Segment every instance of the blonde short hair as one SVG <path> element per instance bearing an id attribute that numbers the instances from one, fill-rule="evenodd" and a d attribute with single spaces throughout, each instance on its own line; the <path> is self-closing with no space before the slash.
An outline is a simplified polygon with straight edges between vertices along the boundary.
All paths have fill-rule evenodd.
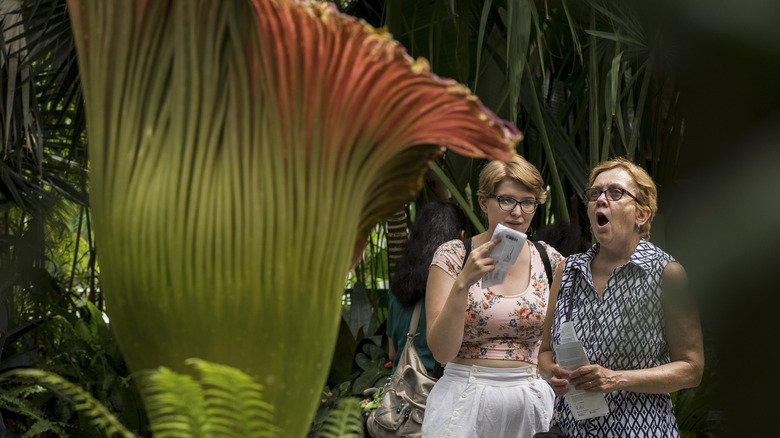
<path id="1" fill-rule="evenodd" d="M 634 193 L 640 206 L 644 206 L 650 209 L 650 217 L 638 230 L 641 236 L 649 241 L 650 233 L 651 223 L 658 209 L 657 202 L 657 189 L 656 185 L 646 170 L 634 163 L 624 158 L 620 157 L 614 159 L 602 162 L 591 171 L 589 179 L 589 186 L 593 186 L 593 184 L 598 175 L 606 171 L 618 168 L 625 170 L 633 180 L 637 188 L 637 193 Z"/>
<path id="2" fill-rule="evenodd" d="M 515 154 L 508 162 L 496 161 L 491 161 L 480 171 L 478 195 L 483 196 L 491 196 L 495 195 L 497 188 L 504 180 L 508 179 L 523 185 L 530 191 L 539 202 L 545 203 L 547 196 L 543 180 L 540 173 L 537 168 L 519 155 Z"/>

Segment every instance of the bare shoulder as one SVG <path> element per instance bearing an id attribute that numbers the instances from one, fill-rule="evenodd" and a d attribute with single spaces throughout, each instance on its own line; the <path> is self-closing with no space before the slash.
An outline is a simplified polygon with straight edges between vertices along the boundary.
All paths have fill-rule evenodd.
<path id="1" fill-rule="evenodd" d="M 664 285 L 682 285 L 687 283 L 687 275 L 685 269 L 679 262 L 673 261 L 668 263 L 664 269 L 663 275 L 663 279 Z"/>
<path id="2" fill-rule="evenodd" d="M 567 259 L 565 258 L 556 266 L 552 284 L 550 287 L 550 292 L 549 299 L 550 305 L 554 307 L 555 303 L 557 302 L 557 298 L 562 281 L 563 268 Z"/>
<path id="3" fill-rule="evenodd" d="M 556 276 L 562 276 L 563 271 L 569 257 L 563 257 L 560 262 L 556 268 Z"/>
<path id="4" fill-rule="evenodd" d="M 662 280 L 662 298 L 670 304 L 680 305 L 684 302 L 692 301 L 693 297 L 690 289 L 687 275 L 685 270 L 681 264 L 675 261 L 668 263 L 664 270 Z"/>

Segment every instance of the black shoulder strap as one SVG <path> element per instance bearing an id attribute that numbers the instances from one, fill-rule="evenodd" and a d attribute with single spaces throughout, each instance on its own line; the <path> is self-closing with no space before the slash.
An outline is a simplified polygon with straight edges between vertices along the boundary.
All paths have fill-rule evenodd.
<path id="1" fill-rule="evenodd" d="M 552 270 L 550 262 L 548 255 L 546 251 L 541 243 L 537 241 L 531 242 L 536 246 L 544 265 L 548 280 L 549 287 L 551 287 L 553 279 L 552 276 Z M 570 301 L 567 311 L 567 317 L 566 321 L 571 321 L 572 305 Z M 560 303 L 560 294 L 558 297 Z"/>
<path id="2" fill-rule="evenodd" d="M 463 264 L 465 267 L 465 263 L 471 251 L 471 248 L 472 238 L 468 238 L 463 240 L 464 246 L 466 251 L 463 260 Z"/>
<path id="3" fill-rule="evenodd" d="M 553 275 L 550 261 L 547 253 L 545 248 L 541 243 L 537 241 L 531 242 L 535 245 L 544 265 L 548 281 L 548 285 L 552 286 L 553 279 Z"/>

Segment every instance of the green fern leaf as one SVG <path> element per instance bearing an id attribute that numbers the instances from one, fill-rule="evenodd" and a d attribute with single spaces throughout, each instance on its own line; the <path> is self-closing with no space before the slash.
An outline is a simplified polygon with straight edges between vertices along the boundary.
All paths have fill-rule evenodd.
<path id="1" fill-rule="evenodd" d="M 40 416 L 20 438 L 38 438 L 42 436 L 48 436 L 48 434 L 55 434 L 59 437 L 66 438 L 69 436 L 65 431 L 62 424 L 56 422 L 52 422 Z"/>
<path id="2" fill-rule="evenodd" d="M 65 424 L 58 422 L 54 422 L 44 417 L 43 413 L 29 403 L 26 397 L 45 391 L 45 389 L 37 385 L 26 385 L 21 387 L 4 388 L 0 395 L 0 408 L 10 411 L 31 419 L 30 428 L 21 438 L 30 438 L 42 436 L 44 433 L 48 432 L 60 437 L 66 437 L 65 428 Z"/>
<path id="3" fill-rule="evenodd" d="M 190 376 L 177 374 L 164 366 L 155 371 L 144 374 L 141 379 L 141 389 L 144 394 L 144 398 L 151 429 L 155 436 L 161 438 L 180 436 L 190 436 L 194 437 L 207 436 L 209 432 L 209 428 L 206 422 L 206 410 L 201 386 Z"/>
<path id="4" fill-rule="evenodd" d="M 141 380 L 141 390 L 144 396 L 152 430 L 156 438 L 180 437 L 277 437 L 280 431 L 273 423 L 274 415 L 272 406 L 262 400 L 262 386 L 237 369 L 197 359 L 191 359 L 185 362 L 197 369 L 200 375 L 199 379 L 186 375 L 181 375 L 163 367 L 153 372 L 146 373 Z"/>
<path id="5" fill-rule="evenodd" d="M 315 436 L 318 438 L 342 438 L 346 437 L 359 438 L 364 438 L 364 423 L 361 415 L 360 400 L 351 397 L 343 399 L 338 403 L 337 407 L 326 416 L 320 429 Z"/>
<path id="6" fill-rule="evenodd" d="M 4 373 L 3 377 L 19 381 L 32 380 L 38 384 L 51 390 L 72 403 L 74 407 L 87 417 L 92 426 L 104 432 L 109 436 L 117 435 L 127 438 L 136 438 L 135 434 L 126 429 L 109 410 L 87 392 L 77 385 L 53 373 L 37 369 L 16 369 Z M 55 431 L 53 422 L 46 425 L 47 421 L 37 421 L 35 427 Z"/>
<path id="7" fill-rule="evenodd" d="M 234 368 L 197 359 L 190 359 L 186 363 L 195 367 L 201 374 L 201 381 L 204 386 L 209 417 L 220 425 L 218 430 L 231 436 L 278 436 L 279 430 L 273 426 L 273 407 L 262 400 L 262 386 L 254 381 L 247 375 Z"/>

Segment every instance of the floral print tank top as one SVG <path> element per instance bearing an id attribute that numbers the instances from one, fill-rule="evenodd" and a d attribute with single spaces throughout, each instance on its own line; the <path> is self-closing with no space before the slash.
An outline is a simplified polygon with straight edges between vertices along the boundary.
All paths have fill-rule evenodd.
<path id="1" fill-rule="evenodd" d="M 531 242 L 527 242 L 531 255 L 531 277 L 528 287 L 512 295 L 502 295 L 494 293 L 488 288 L 483 288 L 480 280 L 469 288 L 463 339 L 458 356 L 462 358 L 485 359 L 520 360 L 536 364 L 538 351 L 540 346 L 549 293 L 549 285 L 543 262 L 536 248 Z M 466 248 L 461 240 L 452 240 L 441 245 L 437 250 L 430 265 L 438 266 L 455 279 L 461 273 Z M 542 242 L 546 248 L 553 272 L 563 257 L 555 249 Z"/>

